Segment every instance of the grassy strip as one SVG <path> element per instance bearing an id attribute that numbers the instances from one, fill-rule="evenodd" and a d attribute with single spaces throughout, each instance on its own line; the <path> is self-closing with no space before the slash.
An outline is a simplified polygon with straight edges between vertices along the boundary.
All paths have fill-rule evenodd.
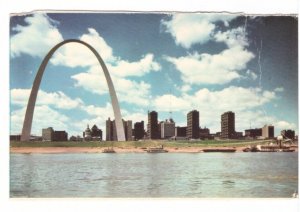
<path id="1" fill-rule="evenodd" d="M 262 144 L 268 143 L 268 141 L 256 140 L 252 141 L 242 140 L 228 140 L 224 141 L 216 140 L 192 141 L 179 141 L 150 140 L 146 141 L 129 141 L 123 142 L 125 141 L 115 142 L 108 141 L 96 142 L 73 142 L 69 141 L 61 142 L 30 142 L 10 141 L 10 147 L 107 147 L 111 146 L 123 148 L 132 148 L 153 147 L 163 145 L 166 147 L 182 148 L 187 147 L 206 147 L 211 146 L 216 147 L 220 147 L 224 146 L 229 147 L 233 147 Z"/>

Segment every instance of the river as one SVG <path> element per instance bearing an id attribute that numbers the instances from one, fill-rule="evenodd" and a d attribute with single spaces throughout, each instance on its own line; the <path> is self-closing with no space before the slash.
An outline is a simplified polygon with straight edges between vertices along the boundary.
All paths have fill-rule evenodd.
<path id="1" fill-rule="evenodd" d="M 166 197 L 193 198 L 275 198 L 279 197 L 290 198 L 298 187 L 298 153 L 276 153 L 159 153 L 155 154 L 141 153 L 96 154 L 92 153 L 47 154 L 10 154 L 10 197 L 86 197 L 129 197 L 133 198 L 148 197 L 158 198 Z"/>

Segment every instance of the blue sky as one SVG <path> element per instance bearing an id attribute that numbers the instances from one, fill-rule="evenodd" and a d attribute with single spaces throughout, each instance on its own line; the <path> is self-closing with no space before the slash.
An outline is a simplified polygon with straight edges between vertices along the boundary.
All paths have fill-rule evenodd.
<path id="1" fill-rule="evenodd" d="M 37 70 L 43 58 L 51 48 L 62 40 L 76 38 L 91 44 L 102 56 L 110 72 L 120 103 L 122 116 L 135 122 L 143 120 L 147 122 L 147 111 L 156 110 L 159 114 L 159 121 L 170 117 L 170 110 L 177 126 L 186 126 L 186 112 L 195 109 L 200 110 L 200 126 L 209 128 L 214 132 L 220 131 L 220 115 L 230 110 L 236 113 L 236 131 L 243 131 L 251 126 L 252 128 L 261 127 L 265 124 L 274 124 L 276 135 L 283 129 L 295 129 L 298 135 L 298 71 L 297 28 L 298 22 L 296 18 L 287 16 L 259 17 L 222 14 L 154 13 L 150 14 L 140 13 L 95 13 L 91 14 L 83 13 L 36 13 L 31 15 L 11 17 L 10 30 L 10 84 L 11 106 L 11 134 L 20 133 L 30 90 Z M 39 135 L 42 128 L 51 126 L 58 130 L 66 130 L 71 135 L 81 135 L 87 124 L 96 124 L 105 131 L 105 120 L 113 115 L 106 83 L 102 71 L 92 53 L 85 47 L 78 44 L 67 44 L 59 49 L 53 56 L 46 69 L 39 92 L 33 122 L 32 133 Z"/>

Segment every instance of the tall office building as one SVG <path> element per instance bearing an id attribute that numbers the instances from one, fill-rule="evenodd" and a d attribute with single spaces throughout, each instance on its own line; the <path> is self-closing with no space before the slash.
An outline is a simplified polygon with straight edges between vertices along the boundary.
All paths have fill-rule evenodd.
<path id="1" fill-rule="evenodd" d="M 161 138 L 164 139 L 170 138 L 174 136 L 175 136 L 175 123 L 172 118 L 168 119 L 161 123 L 160 126 Z"/>
<path id="2" fill-rule="evenodd" d="M 110 117 L 107 121 L 106 119 L 106 141 L 117 141 L 116 127 L 115 120 L 110 120 Z M 124 128 L 126 141 L 131 141 L 132 139 L 132 121 L 130 120 L 126 121 L 122 120 L 123 122 L 123 126 Z"/>
<path id="3" fill-rule="evenodd" d="M 199 111 L 195 110 L 191 111 L 187 114 L 187 138 L 192 139 L 198 139 L 199 137 Z"/>
<path id="4" fill-rule="evenodd" d="M 156 111 L 151 111 L 153 112 L 148 112 L 148 116 L 147 133 L 147 137 L 150 139 L 159 139 L 160 135 L 159 137 L 158 120 L 158 115 Z"/>
<path id="5" fill-rule="evenodd" d="M 264 125 L 264 127 L 262 129 L 262 137 L 267 138 L 274 138 L 274 126 L 270 125 Z"/>
<path id="6" fill-rule="evenodd" d="M 221 115 L 221 138 L 230 139 L 235 138 L 235 114 L 231 111 L 229 111 Z"/>
<path id="7" fill-rule="evenodd" d="M 106 141 L 111 141 L 116 140 L 116 135 L 114 140 L 114 136 L 113 134 L 115 126 L 114 121 L 112 121 L 109 117 L 107 121 L 106 119 Z"/>
<path id="8" fill-rule="evenodd" d="M 135 140 L 139 140 L 144 138 L 144 121 L 140 121 L 142 122 L 136 122 L 134 125 L 134 134 Z"/>
<path id="9" fill-rule="evenodd" d="M 124 129 L 125 131 L 125 135 L 126 141 L 130 141 L 134 140 L 132 138 L 132 121 L 130 120 L 126 121 L 122 120 L 123 122 Z"/>

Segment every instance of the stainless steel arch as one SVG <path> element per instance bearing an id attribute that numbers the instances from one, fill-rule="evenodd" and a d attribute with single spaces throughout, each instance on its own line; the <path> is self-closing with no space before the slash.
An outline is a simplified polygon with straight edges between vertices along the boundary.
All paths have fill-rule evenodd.
<path id="1" fill-rule="evenodd" d="M 25 117 L 23 124 L 22 132 L 21 137 L 21 141 L 30 141 L 30 136 L 32 124 L 34 109 L 37 96 L 42 77 L 49 60 L 56 50 L 65 44 L 70 43 L 77 43 L 82 44 L 92 51 L 96 57 L 101 66 L 105 76 L 109 89 L 109 91 L 113 108 L 114 116 L 115 114 L 116 132 L 118 141 L 125 141 L 125 134 L 121 114 L 119 105 L 116 93 L 110 76 L 107 68 L 104 62 L 96 50 L 90 45 L 80 40 L 74 39 L 69 39 L 59 43 L 51 49 L 43 60 L 41 64 L 34 80 L 33 85 L 28 102 Z"/>

